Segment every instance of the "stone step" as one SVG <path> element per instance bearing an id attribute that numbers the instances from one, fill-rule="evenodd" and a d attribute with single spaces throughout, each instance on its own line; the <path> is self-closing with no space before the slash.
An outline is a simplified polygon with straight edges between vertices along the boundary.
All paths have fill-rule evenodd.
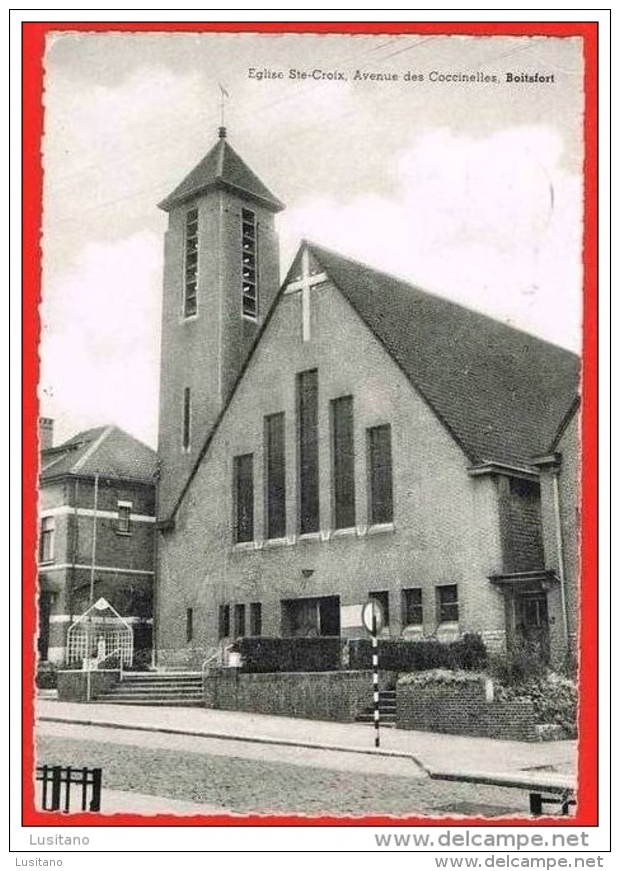
<path id="1" fill-rule="evenodd" d="M 146 706 L 197 707 L 205 707 L 204 700 L 195 698 L 178 698 L 164 699 L 159 697 L 146 699 L 141 697 L 136 698 L 121 696 L 119 697 L 100 697 L 96 699 L 97 704 L 108 704 L 131 705 Z"/>
<path id="2" fill-rule="evenodd" d="M 191 690 L 182 692 L 153 692 L 137 690 L 128 692 L 122 688 L 115 688 L 107 691 L 101 694 L 98 698 L 138 698 L 147 700 L 168 699 L 202 699 L 202 691 L 199 690 L 195 691 Z"/>
<path id="3" fill-rule="evenodd" d="M 167 674 L 161 673 L 131 673 L 123 672 L 123 682 L 157 683 L 170 683 L 200 681 L 202 680 L 202 674 L 172 673 Z"/>
<path id="4" fill-rule="evenodd" d="M 143 687 L 150 688 L 157 688 L 170 689 L 192 687 L 202 687 L 202 681 L 189 679 L 181 681 L 170 682 L 166 681 L 147 681 L 125 680 L 123 679 L 120 683 L 121 686 L 141 688 Z"/>

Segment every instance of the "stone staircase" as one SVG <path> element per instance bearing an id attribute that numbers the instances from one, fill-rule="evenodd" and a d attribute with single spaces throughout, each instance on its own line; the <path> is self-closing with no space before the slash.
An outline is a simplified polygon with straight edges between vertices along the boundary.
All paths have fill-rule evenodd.
<path id="1" fill-rule="evenodd" d="M 390 690 L 381 690 L 379 693 L 379 704 L 380 726 L 395 727 L 396 721 L 396 691 L 392 689 Z M 374 724 L 374 705 L 370 705 L 356 717 L 356 722 Z"/>
<path id="2" fill-rule="evenodd" d="M 203 707 L 202 674 L 195 672 L 124 672 L 120 683 L 98 695 L 96 699 L 97 703 L 167 706 Z"/>

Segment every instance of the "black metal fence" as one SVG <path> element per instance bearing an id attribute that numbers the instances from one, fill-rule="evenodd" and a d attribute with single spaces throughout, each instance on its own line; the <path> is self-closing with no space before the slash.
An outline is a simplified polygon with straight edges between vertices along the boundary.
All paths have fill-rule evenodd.
<path id="1" fill-rule="evenodd" d="M 97 767 L 93 769 L 43 765 L 36 768 L 36 779 L 41 782 L 41 809 L 47 811 L 59 811 L 65 813 L 78 810 L 96 812 L 100 811 L 101 799 L 102 769 Z"/>

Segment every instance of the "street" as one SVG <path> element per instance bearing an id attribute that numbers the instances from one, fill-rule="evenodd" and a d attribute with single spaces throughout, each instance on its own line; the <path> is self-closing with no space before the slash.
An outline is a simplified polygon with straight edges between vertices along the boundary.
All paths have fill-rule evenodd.
<path id="1" fill-rule="evenodd" d="M 243 814 L 334 816 L 495 816 L 528 814 L 528 794 L 510 789 L 431 781 L 414 760 L 349 752 L 161 733 L 44 721 L 37 724 L 37 763 L 102 767 L 104 788 L 200 803 Z"/>

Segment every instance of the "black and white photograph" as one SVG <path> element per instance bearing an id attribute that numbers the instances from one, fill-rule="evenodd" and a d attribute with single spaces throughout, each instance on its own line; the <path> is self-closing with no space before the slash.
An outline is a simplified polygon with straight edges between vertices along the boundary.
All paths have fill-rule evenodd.
<path id="1" fill-rule="evenodd" d="M 579 736 L 580 621 L 586 589 L 581 560 L 584 262 L 584 38 L 536 34 L 517 34 L 62 31 L 46 34 L 43 86 L 38 518 L 36 601 L 34 796 L 37 813 L 101 816 L 235 823 L 267 817 L 298 824 L 305 819 L 490 821 L 526 826 L 580 814 L 577 773 L 588 750 Z"/>

